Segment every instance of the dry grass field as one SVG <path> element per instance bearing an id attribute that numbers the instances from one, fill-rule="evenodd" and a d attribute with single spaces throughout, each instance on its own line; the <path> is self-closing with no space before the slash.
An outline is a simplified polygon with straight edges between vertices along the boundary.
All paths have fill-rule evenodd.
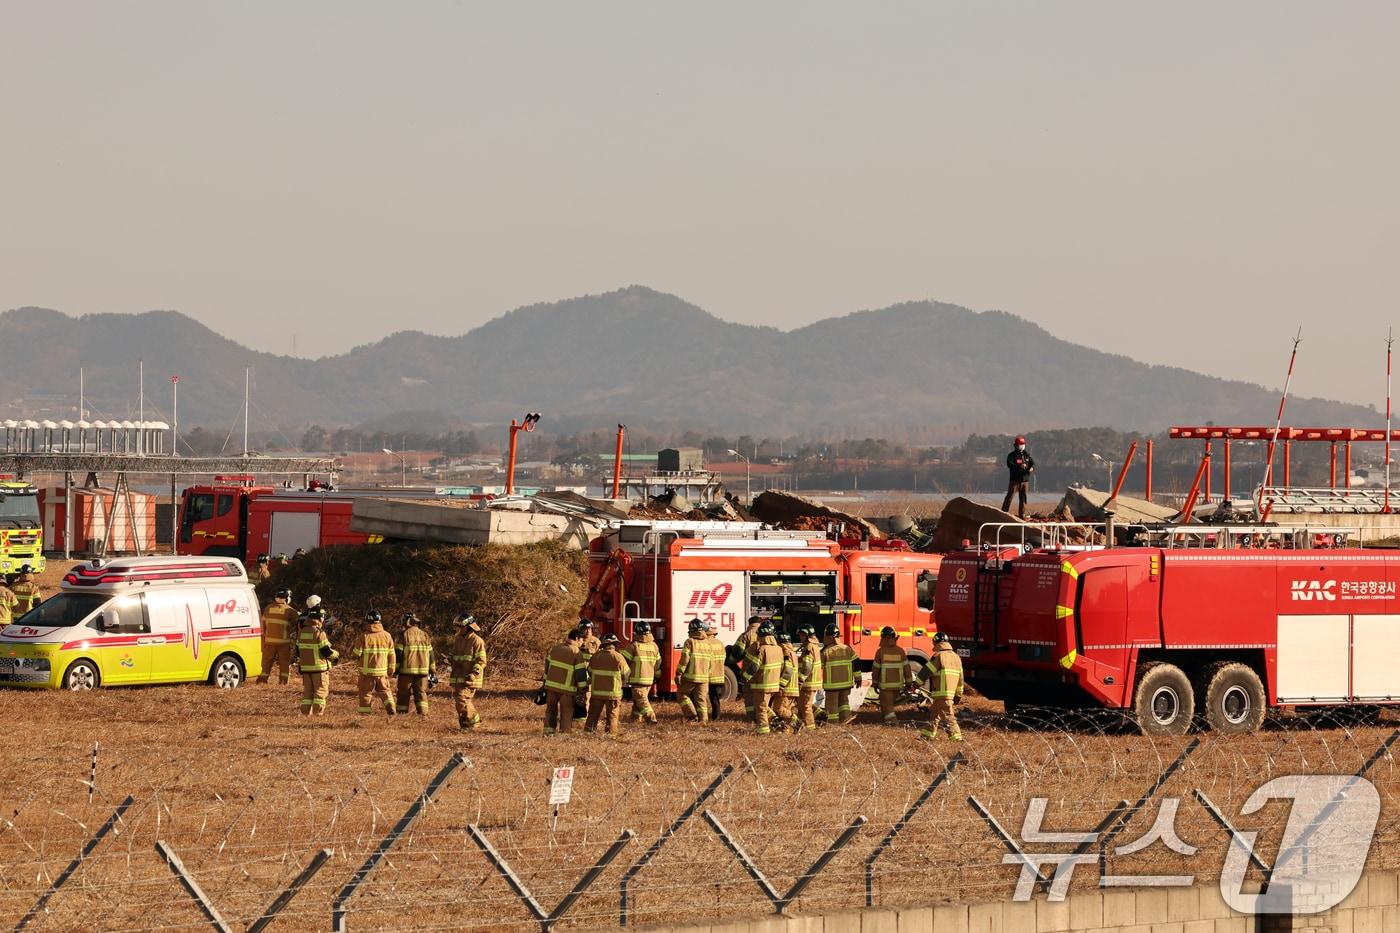
<path id="1" fill-rule="evenodd" d="M 1014 889 L 1019 867 L 1001 862 L 1006 849 L 968 801 L 973 796 L 1018 836 L 1029 797 L 1048 797 L 1045 829 L 1089 831 L 1121 800 L 1137 801 L 1196 739 L 1200 744 L 1122 833 L 1119 844 L 1142 836 L 1157 818 L 1160 797 L 1182 797 L 1175 827 L 1199 853 L 1187 860 L 1161 847 L 1107 860 L 1115 873 L 1218 873 L 1228 839 L 1190 794 L 1198 787 L 1243 827 L 1276 835 L 1288 805 L 1274 804 L 1252 817 L 1238 817 L 1240 804 L 1259 783 L 1286 773 L 1355 773 L 1396 731 L 1391 723 L 1356 729 L 1283 722 L 1254 737 L 1145 739 L 1111 724 L 1072 720 L 1042 722 L 1037 729 L 1005 720 L 992 705 L 975 701 L 962 711 L 967 739 L 961 746 L 917 742 L 915 712 L 897 729 L 870 722 L 760 738 L 735 714 L 706 729 L 683 723 L 673 703 L 661 703 L 661 725 L 626 727 L 618 740 L 590 735 L 544 737 L 528 679 L 493 684 L 482 700 L 484 728 L 468 735 L 453 730 L 449 694 L 439 687 L 428 718 L 356 715 L 351 672 L 335 672 L 330 713 L 314 722 L 297 715 L 297 686 L 253 685 L 226 692 L 198 686 L 107 690 L 85 695 L 0 691 L 0 714 L 7 726 L 0 771 L 0 924 L 15 925 L 127 794 L 135 799 L 122 821 L 30 923 L 29 929 L 201 929 L 209 925 L 154 848 L 162 840 L 175 852 L 232 928 L 247 928 L 323 846 L 332 856 L 270 927 L 289 930 L 328 926 L 336 896 L 454 752 L 468 759 L 348 902 L 348 929 L 538 929 L 538 924 L 466 831 L 476 824 L 548 913 L 625 829 L 637 835 L 564 917 L 560 929 L 613 928 L 619 923 L 619 887 L 625 873 L 725 767 L 734 769 L 705 804 L 782 894 L 858 815 L 868 821 L 791 906 L 796 914 L 864 905 L 864 862 L 957 751 L 965 757 L 874 863 L 872 896 L 876 905 L 1007 899 Z M 771 914 L 774 907 L 698 813 L 630 880 L 631 925 Z M 1370 862 L 1378 867 L 1400 864 L 1400 775 L 1387 752 L 1367 772 L 1383 794 L 1381 824 Z M 547 803 L 549 771 L 564 764 L 578 768 L 573 800 L 556 815 Z M 1095 884 L 1093 866 L 1079 869 L 1075 884 Z M 91 801 L 87 782 L 95 746 L 98 766 Z"/>

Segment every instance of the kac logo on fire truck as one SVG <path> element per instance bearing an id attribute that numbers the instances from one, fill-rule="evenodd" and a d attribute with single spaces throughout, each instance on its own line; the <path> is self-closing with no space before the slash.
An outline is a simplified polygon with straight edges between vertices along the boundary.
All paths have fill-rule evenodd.
<path id="1" fill-rule="evenodd" d="M 1335 601 L 1337 597 L 1335 592 L 1338 582 L 1334 580 L 1321 581 L 1315 580 L 1292 580 L 1291 585 L 1291 599 L 1297 601 Z"/>
<path id="2" fill-rule="evenodd" d="M 691 610 L 705 608 L 717 609 L 725 605 L 733 591 L 734 586 L 730 583 L 726 582 L 719 584 L 711 589 L 699 589 L 692 591 L 686 608 Z"/>

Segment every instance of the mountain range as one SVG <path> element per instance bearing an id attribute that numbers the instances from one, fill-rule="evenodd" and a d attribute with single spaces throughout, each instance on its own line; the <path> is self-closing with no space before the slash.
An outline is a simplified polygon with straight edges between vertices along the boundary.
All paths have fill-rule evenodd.
<path id="1" fill-rule="evenodd" d="M 1150 365 L 1057 338 L 1036 324 L 1002 311 L 977 312 L 942 302 L 913 302 L 827 319 L 790 331 L 726 322 L 672 295 L 633 285 L 614 292 L 519 308 L 455 338 L 404 331 L 338 356 L 307 360 L 253 351 L 176 311 L 74 316 L 28 306 L 0 314 L 0 410 L 37 417 L 75 417 L 80 366 L 92 417 L 131 417 L 137 400 L 137 360 L 144 360 L 152 406 L 169 413 L 167 375 L 180 374 L 180 424 L 232 425 L 241 411 L 245 366 L 253 369 L 254 426 L 350 425 L 434 412 L 457 423 L 500 423 L 538 409 L 555 428 L 598 427 L 621 422 L 654 428 L 843 437 L 883 436 L 930 443 L 960 440 L 970 434 L 1095 425 L 1154 432 L 1175 423 L 1270 424 L 1278 403 L 1277 390 L 1173 367 Z M 1320 399 L 1296 398 L 1289 401 L 1289 423 L 1372 425 L 1380 419 L 1374 408 Z"/>

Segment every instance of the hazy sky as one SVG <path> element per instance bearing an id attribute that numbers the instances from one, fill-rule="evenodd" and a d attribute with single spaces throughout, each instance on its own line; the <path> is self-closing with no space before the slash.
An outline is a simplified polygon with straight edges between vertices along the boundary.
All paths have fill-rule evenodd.
<path id="1" fill-rule="evenodd" d="M 1400 3 L 1239 3 L 712 3 L 10 2 L 0 3 L 0 308 L 39 304 L 72 313 L 177 309 L 261 349 L 320 356 L 408 328 L 453 335 L 520 305 L 641 284 L 677 294 L 728 320 L 788 326 L 925 296 L 1024 316 L 1069 339 L 1141 358 L 1281 385 L 1292 330 L 1305 327 L 1296 391 L 1380 404 L 1384 395 L 1384 337 L 1400 297 Z"/>

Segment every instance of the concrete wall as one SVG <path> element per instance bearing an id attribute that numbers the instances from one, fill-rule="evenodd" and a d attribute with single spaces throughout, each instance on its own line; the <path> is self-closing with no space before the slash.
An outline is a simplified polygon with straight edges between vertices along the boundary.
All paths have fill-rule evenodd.
<path id="1" fill-rule="evenodd" d="M 774 917 L 708 925 L 647 928 L 656 931 L 707 933 L 1393 933 L 1400 930 L 1400 874 L 1393 872 L 1368 872 L 1347 899 L 1328 913 L 1309 916 L 1253 917 L 1234 913 L 1223 901 L 1215 884 L 1184 888 L 1131 889 L 1075 892 L 1060 903 L 1038 898 L 1028 902 L 875 909 L 812 916 Z"/>

